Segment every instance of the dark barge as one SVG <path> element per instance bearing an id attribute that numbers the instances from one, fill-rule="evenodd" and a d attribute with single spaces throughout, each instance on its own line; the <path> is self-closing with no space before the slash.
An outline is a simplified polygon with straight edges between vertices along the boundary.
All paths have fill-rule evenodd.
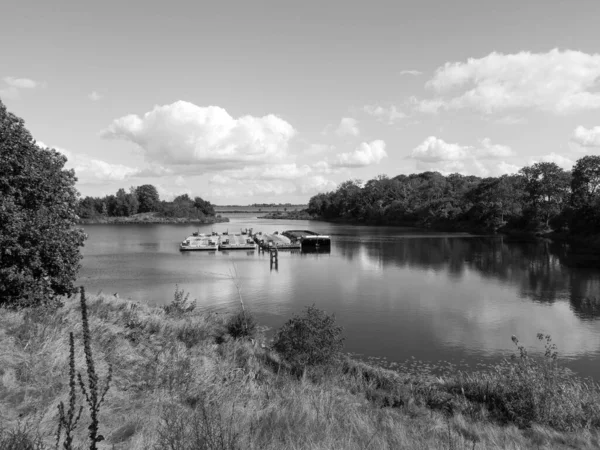
<path id="1" fill-rule="evenodd" d="M 290 230 L 282 232 L 282 234 L 290 239 L 291 242 L 295 243 L 299 243 L 302 249 L 326 248 L 330 248 L 331 244 L 331 240 L 329 235 L 323 235 L 307 230 Z"/>

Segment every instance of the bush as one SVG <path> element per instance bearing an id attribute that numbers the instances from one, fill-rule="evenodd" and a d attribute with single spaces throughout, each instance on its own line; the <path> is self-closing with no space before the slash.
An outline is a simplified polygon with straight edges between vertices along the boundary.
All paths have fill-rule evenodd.
<path id="1" fill-rule="evenodd" d="M 170 315 L 181 315 L 194 310 L 196 306 L 196 300 L 189 302 L 189 293 L 185 293 L 183 289 L 180 290 L 176 284 L 173 301 L 168 305 L 162 306 L 165 312 Z"/>
<path id="2" fill-rule="evenodd" d="M 73 292 L 81 257 L 79 247 L 83 246 L 85 236 L 84 231 L 75 227 L 78 218 L 76 214 L 78 192 L 75 188 L 76 177 L 74 171 L 64 169 L 67 158 L 54 150 L 39 147 L 24 125 L 23 120 L 8 112 L 0 100 L 0 303 L 12 304 L 21 300 L 33 305 L 50 296 L 63 295 Z"/>
<path id="3" fill-rule="evenodd" d="M 491 372 L 480 372 L 471 374 L 459 373 L 458 384 L 454 389 L 461 393 L 469 400 L 483 403 L 503 421 L 514 423 L 522 427 L 528 427 L 535 423 L 546 425 L 562 431 L 570 431 L 600 426 L 600 390 L 597 384 L 583 380 L 558 365 L 556 348 L 549 335 L 538 334 L 538 339 L 546 342 L 544 359 L 532 358 L 514 335 L 513 340 L 519 351 L 519 356 L 498 365 Z"/>
<path id="4" fill-rule="evenodd" d="M 253 338 L 256 334 L 256 329 L 257 325 L 253 316 L 249 313 L 243 310 L 239 310 L 237 313 L 230 316 L 226 324 L 227 331 L 232 337 L 236 339 L 248 337 Z"/>
<path id="5" fill-rule="evenodd" d="M 15 429 L 9 430 L 4 430 L 0 429 L 0 449 L 5 450 L 45 450 L 46 448 L 42 441 L 41 437 L 33 432 L 29 427 L 19 424 Z"/>
<path id="6" fill-rule="evenodd" d="M 343 345 L 342 327 L 335 325 L 335 317 L 313 306 L 307 308 L 304 316 L 295 316 L 283 325 L 277 332 L 273 346 L 280 355 L 296 369 L 305 369 L 309 366 L 329 364 L 336 359 Z"/>
<path id="7" fill-rule="evenodd" d="M 166 407 L 161 417 L 162 421 L 158 429 L 158 438 L 154 449 L 207 450 L 238 450 L 244 447 L 240 443 L 240 434 L 236 431 L 233 412 L 227 417 L 221 413 L 218 403 L 209 401 L 204 398 L 199 398 L 192 410 L 172 405 Z"/>

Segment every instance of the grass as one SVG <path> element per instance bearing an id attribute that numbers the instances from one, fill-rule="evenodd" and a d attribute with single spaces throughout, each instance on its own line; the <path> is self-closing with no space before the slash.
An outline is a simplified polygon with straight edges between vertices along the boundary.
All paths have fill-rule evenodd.
<path id="1" fill-rule="evenodd" d="M 259 332 L 253 339 L 231 337 L 226 329 L 231 317 L 190 308 L 184 293 L 178 293 L 179 309 L 152 308 L 109 296 L 89 297 L 87 311 L 96 376 L 105 381 L 112 367 L 112 382 L 98 414 L 99 430 L 104 440 L 97 443 L 98 449 L 285 449 L 461 449 L 600 448 L 599 387 L 561 370 L 550 341 L 548 355 L 538 360 L 517 349 L 517 358 L 478 374 L 456 372 L 440 378 L 425 372 L 391 371 L 346 358 L 325 366 L 314 367 L 301 379 L 291 374 L 286 363 Z M 54 448 L 60 403 L 70 405 L 70 332 L 77 344 L 83 341 L 80 298 L 74 296 L 57 309 L 0 310 L 0 431 L 0 448 Z M 91 418 L 86 408 L 73 432 L 73 449 L 86 445 Z M 74 370 L 85 372 L 87 357 L 81 344 L 73 347 Z M 77 396 L 72 410 L 87 406 L 82 395 Z"/>

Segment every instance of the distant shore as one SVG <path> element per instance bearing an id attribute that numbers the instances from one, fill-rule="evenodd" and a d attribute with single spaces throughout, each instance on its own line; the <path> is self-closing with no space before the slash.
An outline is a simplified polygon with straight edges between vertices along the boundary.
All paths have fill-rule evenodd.
<path id="1" fill-rule="evenodd" d="M 285 211 L 283 212 L 279 211 L 271 212 L 257 218 L 266 219 L 277 219 L 300 220 L 323 220 L 318 217 L 316 217 L 310 214 L 305 210 L 299 211 Z"/>
<path id="2" fill-rule="evenodd" d="M 229 222 L 229 218 L 220 216 L 205 217 L 200 219 L 194 218 L 162 217 L 157 215 L 157 213 L 143 213 L 125 217 L 111 217 L 103 216 L 92 218 L 81 219 L 77 222 L 81 225 L 98 224 L 183 224 L 211 224 L 216 223 Z"/>

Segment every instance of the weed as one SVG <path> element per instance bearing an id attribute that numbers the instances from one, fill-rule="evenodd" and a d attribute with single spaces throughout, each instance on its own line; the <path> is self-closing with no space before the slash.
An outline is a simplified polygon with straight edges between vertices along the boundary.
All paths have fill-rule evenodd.
<path id="1" fill-rule="evenodd" d="M 168 305 L 163 306 L 165 313 L 169 315 L 181 315 L 193 311 L 196 307 L 196 300 L 189 302 L 189 293 L 185 293 L 184 289 L 179 289 L 177 284 L 176 286 L 173 301 Z"/>
<path id="2" fill-rule="evenodd" d="M 97 443 L 103 441 L 104 437 L 98 433 L 99 427 L 99 422 L 98 417 L 101 406 L 109 389 L 112 376 L 112 368 L 110 365 L 104 388 L 100 388 L 98 377 L 96 373 L 91 346 L 91 335 L 87 313 L 87 307 L 84 287 L 80 287 L 80 298 L 82 319 L 83 331 L 83 339 L 87 371 L 87 388 L 82 376 L 79 372 L 78 377 L 79 384 L 90 411 L 91 421 L 89 428 L 90 450 L 97 450 Z"/>
<path id="3" fill-rule="evenodd" d="M 46 450 L 47 447 L 44 444 L 39 434 L 33 432 L 29 426 L 19 423 L 13 430 L 6 430 L 0 429 L 0 449 L 5 450 Z"/>
<path id="4" fill-rule="evenodd" d="M 468 400 L 482 403 L 501 420 L 514 423 L 521 427 L 528 427 L 535 423 L 547 425 L 559 430 L 575 430 L 600 426 L 600 390 L 596 384 L 579 378 L 558 364 L 557 351 L 549 335 L 538 334 L 538 339 L 544 341 L 545 347 L 544 357 L 540 359 L 530 356 L 525 348 L 514 335 L 512 339 L 518 351 L 518 355 L 497 365 L 489 372 L 459 373 L 458 384 L 450 388 L 459 392 Z"/>
<path id="5" fill-rule="evenodd" d="M 257 325 L 253 315 L 242 309 L 230 316 L 226 324 L 227 331 L 234 339 L 245 338 L 252 338 L 256 335 Z"/>
<path id="6" fill-rule="evenodd" d="M 58 406 L 59 418 L 56 441 L 56 448 L 58 449 L 63 430 L 65 435 L 62 447 L 66 450 L 72 450 L 73 434 L 81 415 L 83 409 L 82 405 L 76 412 L 76 392 L 75 359 L 75 349 L 73 333 L 69 333 L 69 347 L 70 351 L 69 358 L 69 408 L 65 412 L 65 406 L 62 400 Z"/>
<path id="7" fill-rule="evenodd" d="M 155 448 L 159 450 L 166 449 L 189 450 L 240 450 L 240 434 L 235 429 L 233 408 L 229 417 L 224 417 L 217 402 L 210 402 L 204 397 L 199 399 L 192 410 L 171 405 L 167 407 L 161 417 L 162 422 L 158 430 L 158 438 Z"/>

